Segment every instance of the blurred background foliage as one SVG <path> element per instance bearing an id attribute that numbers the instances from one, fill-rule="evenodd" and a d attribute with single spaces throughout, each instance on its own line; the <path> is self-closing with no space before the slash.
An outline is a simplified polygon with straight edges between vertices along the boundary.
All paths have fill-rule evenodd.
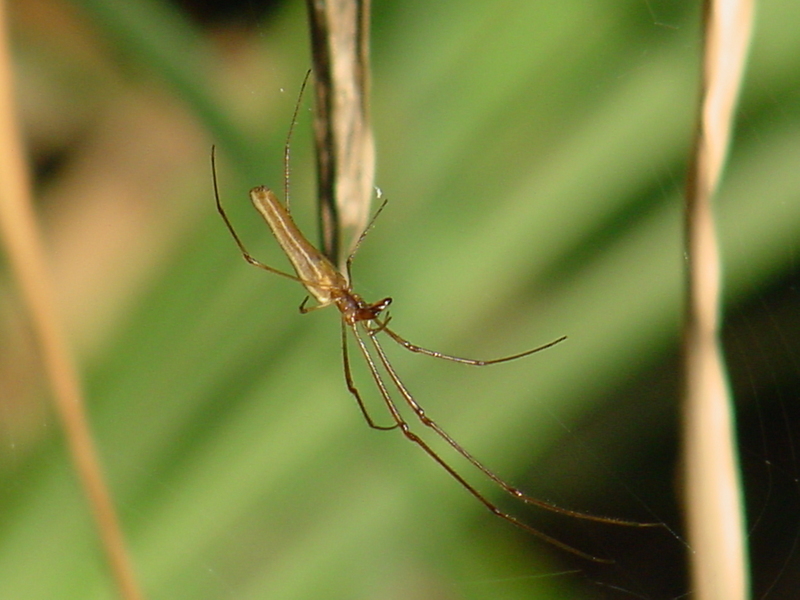
<path id="1" fill-rule="evenodd" d="M 682 542 L 663 530 L 639 530 L 588 523 L 520 507 L 471 472 L 486 494 L 525 521 L 586 552 L 615 560 L 613 565 L 593 564 L 552 547 L 494 518 L 401 435 L 369 430 L 344 386 L 335 310 L 300 316 L 301 287 L 246 266 L 213 209 L 209 152 L 217 144 L 223 202 L 254 255 L 284 269 L 286 262 L 247 199 L 247 189 L 259 184 L 281 187 L 283 143 L 300 83 L 310 62 L 302 2 L 170 3 L 163 0 L 25 0 L 11 3 L 18 95 L 62 308 L 88 391 L 92 424 L 142 583 L 149 598 L 330 599 L 674 597 L 687 592 Z M 699 3 L 650 0 L 579 2 L 428 2 L 375 2 L 373 18 L 373 117 L 378 146 L 378 185 L 390 202 L 355 261 L 355 286 L 368 300 L 393 295 L 393 325 L 411 341 L 446 352 L 485 358 L 517 352 L 567 334 L 568 342 L 526 360 L 481 370 L 445 363 L 390 348 L 395 365 L 430 415 L 487 464 L 531 494 L 577 510 L 644 521 L 659 520 L 680 532 L 677 428 L 679 421 L 677 365 L 681 302 L 681 194 L 694 117 L 700 46 Z M 734 145 L 718 207 L 726 272 L 726 344 L 739 416 L 758 597 L 790 598 L 800 579 L 797 474 L 800 192 L 800 5 L 790 0 L 762 1 Z M 4 266 L 0 296 L 0 598 L 115 598 L 33 351 L 23 309 Z M 315 240 L 309 98 L 305 99 L 292 148 L 292 207 L 303 229 Z M 372 390 L 365 369 L 356 369 L 362 391 Z"/>

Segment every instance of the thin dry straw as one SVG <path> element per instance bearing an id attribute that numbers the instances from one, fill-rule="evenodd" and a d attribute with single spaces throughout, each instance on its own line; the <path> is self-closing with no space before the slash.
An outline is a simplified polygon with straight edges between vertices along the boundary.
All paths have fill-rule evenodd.
<path id="1" fill-rule="evenodd" d="M 744 517 L 732 401 L 729 396 L 718 336 L 721 270 L 711 205 L 722 171 L 729 143 L 733 113 L 739 91 L 753 19 L 752 0 L 707 0 L 705 8 L 705 37 L 701 95 L 693 159 L 686 187 L 685 237 L 686 267 L 686 319 L 684 335 L 684 458 L 686 485 L 685 497 L 692 580 L 692 596 L 700 600 L 743 600 L 750 595 Z"/>
<path id="2" fill-rule="evenodd" d="M 57 315 L 55 297 L 48 272 L 43 241 L 32 206 L 31 187 L 13 101 L 12 64 L 7 31 L 5 2 L 0 0 L 0 230 L 12 268 L 28 310 L 35 339 L 52 392 L 57 412 L 60 417 L 74 465 L 93 514 L 120 596 L 127 600 L 138 600 L 142 597 L 129 560 L 121 530 L 99 463 L 85 414 L 82 391 Z"/>
<path id="3" fill-rule="evenodd" d="M 370 63 L 369 56 L 370 0 L 307 0 L 312 56 L 314 69 L 316 107 L 314 123 L 317 161 L 318 197 L 322 238 L 321 251 L 345 274 L 344 262 L 369 220 L 375 173 L 375 148 L 370 119 Z"/>

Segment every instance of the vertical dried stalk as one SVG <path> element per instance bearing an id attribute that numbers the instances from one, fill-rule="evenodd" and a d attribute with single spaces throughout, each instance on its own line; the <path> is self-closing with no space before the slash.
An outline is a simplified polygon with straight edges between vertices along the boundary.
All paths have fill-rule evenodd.
<path id="1" fill-rule="evenodd" d="M 375 167 L 374 143 L 369 116 L 369 28 L 370 0 L 308 0 L 308 5 L 316 94 L 315 133 L 317 153 L 318 197 L 323 253 L 344 272 L 342 260 L 349 254 L 352 245 L 368 223 Z M 343 248 L 342 236 L 350 241 Z"/>
<path id="2" fill-rule="evenodd" d="M 31 188 L 13 103 L 11 54 L 7 34 L 5 4 L 0 0 L 0 227 L 11 265 L 28 308 L 36 343 L 52 390 L 57 412 L 61 420 L 73 461 L 94 516 L 103 545 L 121 596 L 127 600 L 138 600 L 141 596 L 127 554 L 120 527 L 99 464 L 84 410 L 82 392 L 57 316 L 53 290 L 48 275 L 44 247 L 32 206 Z"/>
<path id="3" fill-rule="evenodd" d="M 686 507 L 694 596 L 700 600 L 743 600 L 750 594 L 744 522 L 733 410 L 727 387 L 718 336 L 718 316 L 720 300 L 720 265 L 710 201 L 718 185 L 728 146 L 733 112 L 739 89 L 751 29 L 753 8 L 751 0 L 708 0 L 705 9 L 705 48 L 699 120 L 696 135 L 693 160 L 687 184 L 685 217 L 687 270 L 686 321 L 684 339 L 684 456 L 686 475 Z"/>

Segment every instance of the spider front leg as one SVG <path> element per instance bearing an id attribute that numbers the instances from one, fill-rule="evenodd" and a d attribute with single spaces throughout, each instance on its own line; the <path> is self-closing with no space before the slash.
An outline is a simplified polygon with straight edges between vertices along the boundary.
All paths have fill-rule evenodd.
<path id="1" fill-rule="evenodd" d="M 555 340 L 530 350 L 525 351 L 520 353 L 495 359 L 484 360 L 458 357 L 427 349 L 412 343 L 387 327 L 388 319 L 380 329 L 384 331 L 396 342 L 407 350 L 436 358 L 473 366 L 485 366 L 507 362 L 528 356 L 541 351 L 552 347 L 567 339 L 567 336 L 563 336 Z"/>
<path id="2" fill-rule="evenodd" d="M 590 561 L 601 563 L 614 563 L 612 561 L 594 556 L 577 549 L 523 522 L 510 514 L 505 512 L 487 498 L 434 450 L 422 438 L 412 431 L 408 423 L 404 419 L 392 398 L 380 372 L 363 339 L 354 324 L 353 329 L 354 335 L 376 385 L 393 419 L 405 438 L 419 447 L 466 490 L 496 516 L 537 537 L 563 550 Z M 379 356 L 381 364 L 389 375 L 391 381 L 424 424 L 430 427 L 454 448 L 491 477 L 493 474 L 479 463 L 431 420 L 424 415 L 424 411 L 412 398 L 392 367 L 370 328 L 365 326 L 366 331 Z"/>
<path id="3" fill-rule="evenodd" d="M 610 524 L 637 527 L 661 527 L 662 523 L 645 523 L 609 517 L 593 515 L 561 507 L 551 503 L 530 496 L 508 483 L 487 467 L 463 447 L 440 426 L 426 414 L 424 409 L 416 400 L 400 378 L 374 334 L 369 333 L 371 340 L 382 366 L 406 403 L 415 414 L 421 423 L 432 430 L 444 441 L 505 492 L 523 502 L 556 513 L 566 515 L 586 520 Z M 515 357 L 507 357 L 507 361 Z M 552 345 L 560 340 L 549 343 Z"/>
<path id="4" fill-rule="evenodd" d="M 360 393 L 355 386 L 352 375 L 347 346 L 347 326 L 343 320 L 341 326 L 342 337 L 341 335 L 343 366 L 347 389 L 354 397 L 366 421 L 371 428 L 382 431 L 390 431 L 400 426 L 396 423 L 390 426 L 382 426 L 375 423 L 367 410 Z"/>
<path id="5" fill-rule="evenodd" d="M 386 330 L 388 325 L 391 320 L 391 315 L 386 314 L 381 317 L 377 317 L 373 319 L 368 323 L 365 324 L 365 326 L 370 335 L 376 334 L 382 331 Z M 377 325 L 372 325 L 373 322 Z"/>

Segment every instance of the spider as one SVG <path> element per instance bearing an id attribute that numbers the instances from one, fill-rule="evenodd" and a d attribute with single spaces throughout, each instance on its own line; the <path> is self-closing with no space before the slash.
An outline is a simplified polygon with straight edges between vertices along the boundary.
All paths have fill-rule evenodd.
<path id="1" fill-rule="evenodd" d="M 657 526 L 661 523 L 644 523 L 588 514 L 564 508 L 528 495 L 503 480 L 466 450 L 438 424 L 431 419 L 403 382 L 382 347 L 378 335 L 383 333 L 408 351 L 471 366 L 486 366 L 516 360 L 552 347 L 565 340 L 565 336 L 524 352 L 490 360 L 480 360 L 449 355 L 413 344 L 389 327 L 391 318 L 386 310 L 393 300 L 390 296 L 369 304 L 353 290 L 351 272 L 353 259 L 365 237 L 386 205 L 385 199 L 368 225 L 360 235 L 346 261 L 344 273 L 310 243 L 295 224 L 287 206 L 281 203 L 271 190 L 263 186 L 253 188 L 250 192 L 251 201 L 266 222 L 294 268 L 295 274 L 287 273 L 262 263 L 251 255 L 239 237 L 221 204 L 216 171 L 215 150 L 212 146 L 211 159 L 214 191 L 217 209 L 245 260 L 258 268 L 301 283 L 317 304 L 309 307 L 305 298 L 299 308 L 302 314 L 333 305 L 341 312 L 341 342 L 344 375 L 348 390 L 354 397 L 368 425 L 373 429 L 385 431 L 398 429 L 404 437 L 419 447 L 493 514 L 561 549 L 595 562 L 612 562 L 585 553 L 540 531 L 499 508 L 416 434 L 402 415 L 393 396 L 398 394 L 420 422 L 445 442 L 509 495 L 527 504 L 560 514 L 603 523 L 641 527 Z M 377 424 L 368 411 L 352 377 L 347 335 L 349 330 L 353 337 L 391 417 L 392 424 L 387 426 Z M 302 85 L 284 150 L 285 189 L 288 198 L 289 146 L 302 95 L 308 80 L 309 72 Z"/>

